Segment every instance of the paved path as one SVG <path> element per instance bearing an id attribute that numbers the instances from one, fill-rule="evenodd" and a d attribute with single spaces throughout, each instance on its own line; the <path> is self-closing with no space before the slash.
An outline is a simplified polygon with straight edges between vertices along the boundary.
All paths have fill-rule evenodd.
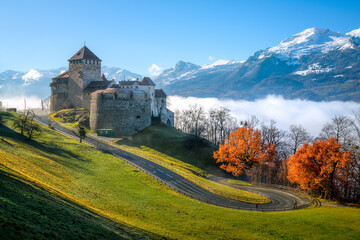
<path id="1" fill-rule="evenodd" d="M 90 137 L 86 137 L 84 141 L 92 145 L 102 151 L 111 154 L 124 160 L 160 181 L 168 186 L 181 193 L 192 198 L 211 204 L 224 207 L 239 209 L 258 211 L 275 211 L 294 210 L 294 200 L 298 200 L 297 209 L 305 208 L 311 205 L 311 202 L 304 199 L 299 201 L 302 197 L 296 194 L 289 194 L 276 189 L 258 188 L 256 190 L 265 195 L 273 201 L 271 203 L 259 204 L 249 203 L 233 200 L 213 193 L 203 188 L 189 180 L 178 174 L 158 164 L 146 159 L 120 149 Z M 72 131 L 56 123 L 52 122 L 52 126 L 58 131 L 70 136 L 77 138 Z M 45 117 L 37 117 L 37 120 L 43 124 L 48 125 L 49 120 Z M 243 190 L 247 190 L 246 188 L 242 188 Z"/>

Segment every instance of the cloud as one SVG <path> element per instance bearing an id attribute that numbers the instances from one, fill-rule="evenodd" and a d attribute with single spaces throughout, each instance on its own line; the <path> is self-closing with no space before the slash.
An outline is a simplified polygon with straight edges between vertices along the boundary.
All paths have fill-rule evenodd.
<path id="1" fill-rule="evenodd" d="M 149 67 L 148 72 L 150 75 L 151 76 L 155 77 L 161 74 L 162 68 L 155 64 L 152 64 L 150 68 Z"/>
<path id="2" fill-rule="evenodd" d="M 321 130 L 322 126 L 336 115 L 352 116 L 352 112 L 360 108 L 360 104 L 353 102 L 343 102 L 339 101 L 325 102 L 317 102 L 295 99 L 297 100 L 286 100 L 279 96 L 267 96 L 266 98 L 253 101 L 235 100 L 226 99 L 222 100 L 214 98 L 200 98 L 190 97 L 170 96 L 169 99 L 171 104 L 169 108 L 173 111 L 187 108 L 191 104 L 196 103 L 201 105 L 206 109 L 214 107 L 225 107 L 231 110 L 233 116 L 239 119 L 246 119 L 252 115 L 256 116 L 265 123 L 268 124 L 270 120 L 275 120 L 279 128 L 286 130 L 288 130 L 291 124 L 299 124 L 306 128 L 313 136 L 317 136 Z"/>
<path id="3" fill-rule="evenodd" d="M 216 58 L 213 56 L 209 56 L 208 59 L 210 61 L 214 60 Z"/>
<path id="4" fill-rule="evenodd" d="M 44 75 L 42 74 L 37 71 L 33 69 L 32 69 L 26 73 L 26 74 L 22 76 L 22 80 L 23 79 L 25 83 L 23 84 L 27 85 L 30 84 L 35 81 L 37 81 Z"/>
<path id="5" fill-rule="evenodd" d="M 0 98 L 1 103 L 2 101 L 2 106 L 8 108 L 12 107 L 21 110 L 25 109 L 24 108 L 24 99 L 26 99 L 26 107 L 29 108 L 41 108 L 41 99 L 35 96 L 15 96 L 13 97 L 4 98 Z"/>

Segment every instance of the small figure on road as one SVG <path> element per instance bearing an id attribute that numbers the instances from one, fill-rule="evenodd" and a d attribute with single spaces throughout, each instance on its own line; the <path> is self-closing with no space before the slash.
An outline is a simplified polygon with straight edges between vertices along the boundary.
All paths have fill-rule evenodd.
<path id="1" fill-rule="evenodd" d="M 256 203 L 256 209 L 258 209 L 258 203 Z"/>
<path id="2" fill-rule="evenodd" d="M 297 207 L 297 202 L 298 201 L 294 200 L 294 209 L 298 208 Z"/>

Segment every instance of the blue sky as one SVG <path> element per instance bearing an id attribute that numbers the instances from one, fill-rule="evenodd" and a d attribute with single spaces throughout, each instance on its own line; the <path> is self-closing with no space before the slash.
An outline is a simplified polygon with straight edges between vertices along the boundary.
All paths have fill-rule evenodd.
<path id="1" fill-rule="evenodd" d="M 24 71 L 31 69 L 45 69 L 56 68 L 67 65 L 67 61 L 84 43 L 103 60 L 103 65 L 120 67 L 144 75 L 148 75 L 148 69 L 153 63 L 164 69 L 172 66 L 179 60 L 189 61 L 198 64 L 206 64 L 219 59 L 245 60 L 257 50 L 276 45 L 283 39 L 310 27 L 327 28 L 333 31 L 344 33 L 360 27 L 360 1 L 333 1 L 325 0 L 297 1 L 293 0 L 283 1 L 211 1 L 149 1 L 79 1 L 32 1 L 0 0 L 0 72 L 8 69 Z M 209 61 L 209 56 L 215 57 Z"/>

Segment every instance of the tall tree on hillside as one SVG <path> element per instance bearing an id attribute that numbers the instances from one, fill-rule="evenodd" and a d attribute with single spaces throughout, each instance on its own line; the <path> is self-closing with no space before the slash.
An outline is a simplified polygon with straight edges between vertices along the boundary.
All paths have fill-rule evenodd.
<path id="1" fill-rule="evenodd" d="M 350 152 L 342 150 L 341 146 L 334 137 L 326 141 L 321 140 L 312 144 L 305 143 L 294 155 L 290 157 L 287 164 L 289 169 L 288 174 L 288 178 L 291 183 L 298 183 L 302 189 L 311 191 L 315 190 L 318 191 L 327 198 L 331 200 L 334 196 L 334 193 L 339 189 L 337 184 L 340 179 L 346 175 L 346 169 L 352 161 Z"/>
<path id="2" fill-rule="evenodd" d="M 201 105 L 195 104 L 193 104 L 189 106 L 188 112 L 187 114 L 189 118 L 191 127 L 190 133 L 194 135 L 199 137 L 201 135 L 205 128 L 204 127 L 205 112 L 203 107 Z"/>
<path id="3" fill-rule="evenodd" d="M 220 145 L 218 150 L 214 153 L 214 157 L 217 161 L 217 163 L 223 163 L 220 167 L 226 171 L 231 173 L 235 176 L 239 176 L 241 174 L 246 170 L 251 168 L 255 165 L 267 161 L 269 157 L 271 157 L 268 153 L 268 149 L 263 146 L 260 132 L 258 130 L 254 130 L 246 127 L 242 127 L 231 133 L 225 138 L 224 144 Z"/>

